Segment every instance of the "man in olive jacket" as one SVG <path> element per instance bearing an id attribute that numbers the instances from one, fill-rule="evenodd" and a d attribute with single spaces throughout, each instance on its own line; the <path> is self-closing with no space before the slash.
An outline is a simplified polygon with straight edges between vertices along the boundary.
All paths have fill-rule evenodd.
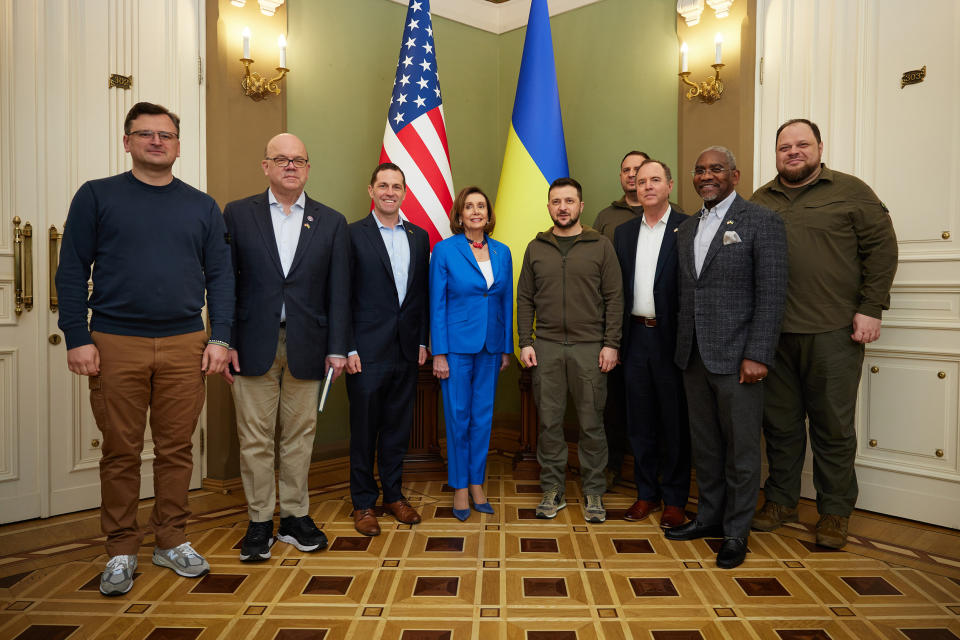
<path id="1" fill-rule="evenodd" d="M 808 119 L 793 119 L 780 126 L 776 139 L 777 176 L 754 193 L 751 201 L 776 211 L 786 224 L 790 271 L 783 325 L 776 351 L 776 366 L 767 383 L 763 425 L 769 474 L 764 486 L 765 502 L 752 521 L 752 528 L 768 532 L 797 519 L 807 435 L 807 420 L 813 459 L 813 476 L 819 517 L 815 536 L 819 545 L 838 549 L 846 544 L 849 518 L 857 501 L 855 408 L 865 346 L 879 338 L 882 313 L 890 305 L 890 290 L 898 265 L 897 240 L 889 213 L 870 187 L 854 176 L 831 170 L 821 163 L 823 148 L 819 127 Z"/>
<path id="2" fill-rule="evenodd" d="M 552 518 L 565 506 L 564 489 L 567 448 L 563 432 L 567 389 L 573 396 L 580 424 L 578 451 L 585 501 L 585 517 L 588 522 L 602 522 L 606 519 L 601 497 L 606 488 L 604 473 L 608 455 L 602 416 L 606 391 L 606 374 L 616 364 L 622 325 L 622 280 L 618 261 L 611 242 L 592 228 L 582 226 L 579 220 L 583 207 L 581 185 L 571 178 L 559 178 L 552 183 L 548 192 L 548 210 L 554 225 L 529 243 L 525 253 L 517 287 L 517 316 L 521 362 L 532 370 L 534 398 L 539 412 L 538 461 L 541 466 L 541 484 L 544 494 L 535 514 L 540 518 Z"/>

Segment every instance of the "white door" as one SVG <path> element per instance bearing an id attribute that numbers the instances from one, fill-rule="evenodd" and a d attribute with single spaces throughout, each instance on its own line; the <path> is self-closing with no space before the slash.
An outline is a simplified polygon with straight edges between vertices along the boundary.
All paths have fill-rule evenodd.
<path id="1" fill-rule="evenodd" d="M 0 231 L 0 447 L 0 523 L 94 507 L 100 503 L 98 466 L 101 437 L 90 412 L 87 379 L 67 372 L 64 342 L 58 328 L 52 276 L 56 268 L 57 242 L 74 192 L 84 181 L 123 172 L 131 166 L 122 146 L 122 121 L 128 109 L 140 99 L 163 104 L 181 116 L 181 156 L 174 168 L 178 178 L 203 189 L 202 152 L 203 95 L 197 67 L 203 38 L 201 0 L 124 0 L 108 3 L 97 0 L 51 0 L 32 2 L 0 0 L 3 45 L 0 49 L 0 98 L 3 131 L 0 140 L 3 183 L 3 227 Z M 33 310 L 19 314 L 5 312 L 13 278 L 11 240 L 14 214 L 32 224 Z M 148 436 L 143 457 L 141 497 L 153 495 L 152 446 Z M 194 443 L 194 473 L 190 487 L 198 487 L 202 476 L 199 428 Z M 131 78 L 129 89 L 108 85 L 112 74 Z"/>
<path id="2" fill-rule="evenodd" d="M 891 309 L 884 313 L 881 339 L 867 347 L 857 412 L 859 508 L 960 528 L 960 237 L 960 125 L 955 114 L 960 98 L 960 4 L 952 0 L 917 0 L 908 6 L 883 0 L 838 3 L 831 0 L 765 0 L 758 3 L 758 60 L 754 188 L 774 177 L 775 132 L 780 123 L 793 117 L 807 117 L 818 123 L 824 138 L 824 161 L 833 168 L 856 175 L 870 184 L 890 210 L 899 241 L 899 267 L 891 294 Z M 814 498 L 811 457 L 808 450 L 803 482 L 803 495 Z M 902 83 L 922 75 L 922 83 Z"/>

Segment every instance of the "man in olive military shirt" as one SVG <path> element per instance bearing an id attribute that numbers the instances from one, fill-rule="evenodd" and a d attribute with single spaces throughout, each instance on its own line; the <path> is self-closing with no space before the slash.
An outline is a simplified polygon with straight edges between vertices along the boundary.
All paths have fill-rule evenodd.
<path id="1" fill-rule="evenodd" d="M 607 379 L 607 397 L 604 413 L 604 427 L 609 455 L 604 477 L 609 491 L 619 479 L 625 454 L 630 448 L 627 436 L 625 385 L 623 367 L 617 364 L 609 373 Z M 619 177 L 624 196 L 599 212 L 592 227 L 613 242 L 616 228 L 623 223 L 643 215 L 643 209 L 636 191 L 636 175 L 641 164 L 650 158 L 642 151 L 633 150 L 628 152 L 621 161 Z"/>
<path id="2" fill-rule="evenodd" d="M 774 367 L 768 375 L 764 411 L 764 431 L 769 472 L 764 488 L 765 503 L 752 520 L 752 528 L 768 532 L 787 522 L 796 522 L 806 441 L 805 420 L 808 416 L 819 520 L 816 527 L 818 545 L 840 549 L 846 542 L 849 517 L 857 500 L 858 488 L 854 466 L 857 445 L 854 414 L 865 345 L 879 338 L 882 310 L 889 308 L 889 293 L 897 267 L 898 251 L 896 237 L 887 209 L 870 188 L 858 178 L 829 169 L 821 161 L 823 146 L 818 126 L 805 118 L 785 122 L 777 132 L 776 163 L 778 176 L 755 192 L 751 201 L 777 211 L 786 223 L 789 257 L 788 297 Z"/>

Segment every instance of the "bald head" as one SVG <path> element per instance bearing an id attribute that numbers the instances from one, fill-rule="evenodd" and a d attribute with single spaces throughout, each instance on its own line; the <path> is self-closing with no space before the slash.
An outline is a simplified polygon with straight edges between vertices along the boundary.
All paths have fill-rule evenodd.
<path id="1" fill-rule="evenodd" d="M 264 157 L 261 165 L 269 181 L 271 190 L 279 201 L 284 204 L 291 204 L 298 199 L 303 190 L 309 174 L 310 167 L 307 150 L 304 144 L 297 136 L 287 133 L 281 133 L 270 139 L 266 146 Z M 297 164 L 303 165 L 298 168 Z"/>
<path id="2" fill-rule="evenodd" d="M 287 145 L 296 145 L 302 158 L 308 158 L 308 156 L 305 145 L 298 137 L 290 133 L 280 133 L 271 138 L 267 143 L 264 154 L 267 158 L 275 156 L 278 147 L 287 149 Z"/>

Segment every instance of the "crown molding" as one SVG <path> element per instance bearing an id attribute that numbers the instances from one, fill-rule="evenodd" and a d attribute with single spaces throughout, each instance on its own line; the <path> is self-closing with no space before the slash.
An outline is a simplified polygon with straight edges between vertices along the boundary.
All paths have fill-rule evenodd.
<path id="1" fill-rule="evenodd" d="M 487 0 L 430 0 L 431 14 L 499 35 L 526 26 L 532 0 L 508 0 L 498 3 L 494 3 Z M 563 13 L 602 1 L 603 0 L 550 0 L 548 6 L 551 17 Z M 409 0 L 388 0 L 395 3 L 407 6 Z"/>

